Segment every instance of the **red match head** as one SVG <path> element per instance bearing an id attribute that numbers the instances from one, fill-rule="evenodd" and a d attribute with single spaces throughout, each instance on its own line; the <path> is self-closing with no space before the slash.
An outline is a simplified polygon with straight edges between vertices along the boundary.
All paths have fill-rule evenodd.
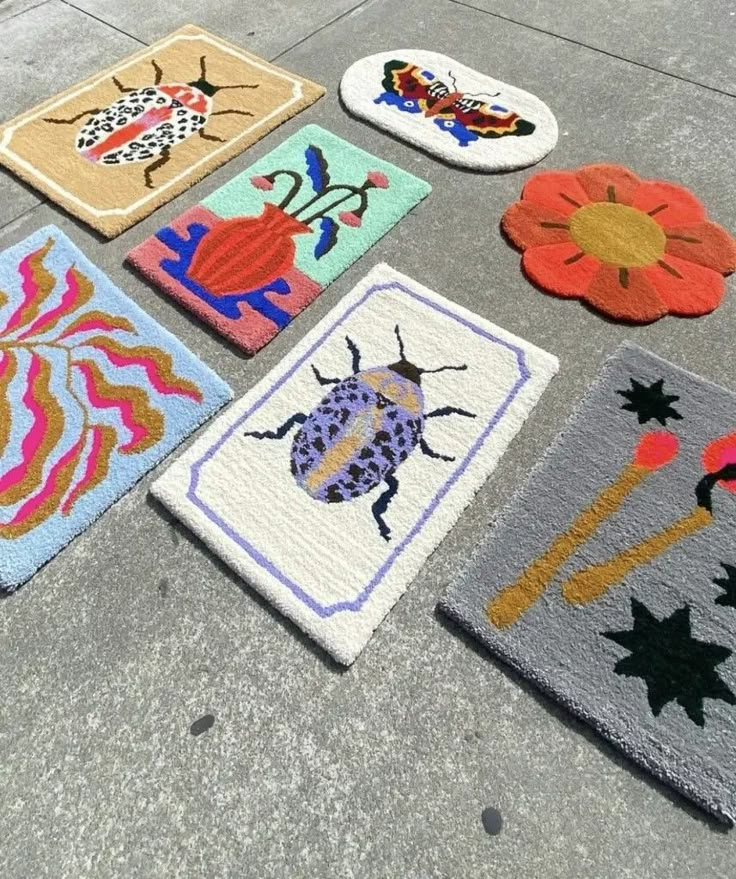
<path id="1" fill-rule="evenodd" d="M 728 465 L 736 465 L 736 433 L 731 433 L 715 440 L 708 444 L 704 450 L 702 460 L 704 469 L 710 474 L 716 474 Z M 732 492 L 736 493 L 736 479 L 720 480 L 720 485 Z"/>
<path id="2" fill-rule="evenodd" d="M 634 455 L 634 464 L 652 470 L 656 470 L 666 465 L 677 456 L 679 449 L 679 441 L 675 435 L 667 431 L 649 431 L 642 436 L 636 448 Z"/>

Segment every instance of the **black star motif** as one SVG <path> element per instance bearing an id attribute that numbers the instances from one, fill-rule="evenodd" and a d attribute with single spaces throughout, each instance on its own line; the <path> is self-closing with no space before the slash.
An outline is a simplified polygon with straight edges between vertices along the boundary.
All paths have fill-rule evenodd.
<path id="1" fill-rule="evenodd" d="M 732 607 L 736 608 L 736 567 L 725 563 L 721 563 L 721 567 L 725 570 L 727 577 L 713 578 L 713 582 L 724 590 L 724 594 L 720 595 L 715 599 L 715 603 L 719 605 Z"/>
<path id="2" fill-rule="evenodd" d="M 621 405 L 622 409 L 634 412 L 638 415 L 639 424 L 644 424 L 653 419 L 657 420 L 661 425 L 665 427 L 668 417 L 679 421 L 683 416 L 673 408 L 670 404 L 680 399 L 678 395 L 668 395 L 663 392 L 663 379 L 657 380 L 648 387 L 631 377 L 632 389 L 615 391 L 616 393 L 626 398 L 629 402 Z"/>
<path id="3" fill-rule="evenodd" d="M 672 615 L 660 621 L 643 604 L 632 597 L 631 606 L 634 626 L 632 630 L 600 633 L 605 637 L 628 649 L 632 654 L 616 662 L 614 669 L 617 674 L 642 678 L 646 684 L 649 704 L 654 716 L 658 716 L 667 703 L 675 701 L 685 710 L 689 718 L 697 725 L 703 727 L 705 723 L 703 704 L 704 698 L 719 699 L 731 704 L 736 704 L 736 697 L 714 669 L 732 654 L 728 648 L 693 638 L 691 633 L 690 608 L 686 605 L 674 611 Z"/>

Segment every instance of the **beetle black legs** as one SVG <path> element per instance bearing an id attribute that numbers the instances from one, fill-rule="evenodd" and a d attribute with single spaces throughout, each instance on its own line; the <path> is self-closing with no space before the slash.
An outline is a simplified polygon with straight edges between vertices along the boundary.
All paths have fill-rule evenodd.
<path id="1" fill-rule="evenodd" d="M 216 136 L 207 134 L 203 129 L 198 129 L 198 136 L 202 139 L 208 141 L 224 143 L 226 140 L 225 138 L 221 138 Z"/>
<path id="2" fill-rule="evenodd" d="M 352 374 L 357 374 L 360 370 L 361 354 L 356 344 L 346 335 L 346 342 L 352 358 Z M 333 384 L 337 384 L 343 379 L 335 378 L 325 378 L 313 364 L 312 369 L 319 384 L 323 386 Z"/>
<path id="3" fill-rule="evenodd" d="M 349 350 L 350 350 L 352 358 L 352 364 L 351 366 L 353 374 L 357 374 L 360 370 L 361 354 L 356 344 L 346 335 L 346 342 Z"/>
<path id="4" fill-rule="evenodd" d="M 338 384 L 342 379 L 336 378 L 327 378 L 321 375 L 317 367 L 312 364 L 312 369 L 315 376 L 319 384 L 323 386 Z"/>
<path id="5" fill-rule="evenodd" d="M 94 108 L 86 110 L 80 112 L 73 117 L 61 119 L 51 118 L 44 118 L 43 121 L 54 124 L 72 124 L 87 115 L 92 115 L 99 112 L 101 108 Z"/>
<path id="6" fill-rule="evenodd" d="M 297 424 L 303 424 L 307 419 L 307 415 L 303 413 L 296 413 L 288 418 L 281 426 L 274 431 L 266 431 L 262 432 L 254 431 L 250 431 L 244 432 L 243 436 L 251 436 L 257 439 L 281 439 Z"/>
<path id="7" fill-rule="evenodd" d="M 446 406 L 434 410 L 424 415 L 425 420 L 432 418 L 449 416 L 450 415 L 460 415 L 466 417 L 473 418 L 477 417 L 475 414 L 461 408 L 452 406 Z M 422 453 L 431 458 L 451 462 L 455 460 L 455 456 L 450 456 L 435 452 L 428 444 L 424 438 L 421 438 L 419 445 Z"/>
<path id="8" fill-rule="evenodd" d="M 144 169 L 145 184 L 146 188 L 153 189 L 154 187 L 152 176 L 153 172 L 165 165 L 170 160 L 170 147 L 164 147 L 159 158 Z"/>
<path id="9" fill-rule="evenodd" d="M 425 419 L 437 417 L 443 417 L 454 414 L 472 418 L 476 418 L 476 414 L 460 408 L 452 406 L 446 406 L 425 414 Z"/>
<path id="10" fill-rule="evenodd" d="M 451 462 L 455 460 L 455 456 L 450 456 L 435 452 L 422 437 L 419 444 L 422 453 L 431 458 Z"/>
<path id="11" fill-rule="evenodd" d="M 161 68 L 153 58 L 151 61 L 155 74 L 154 85 L 158 86 L 161 82 L 163 77 L 163 72 Z M 112 75 L 112 81 L 121 93 L 126 94 L 136 90 L 136 88 L 124 86 L 118 78 Z"/>
<path id="12" fill-rule="evenodd" d="M 239 115 L 252 117 L 255 114 L 251 113 L 253 112 L 236 109 L 225 109 L 214 112 L 210 114 L 210 118 L 212 117 L 226 115 Z"/>
<path id="13" fill-rule="evenodd" d="M 385 475 L 386 490 L 376 499 L 371 508 L 373 516 L 378 526 L 379 532 L 381 536 L 384 540 L 389 541 L 391 532 L 383 517 L 387 510 L 389 504 L 398 491 L 399 483 L 393 470 Z"/>

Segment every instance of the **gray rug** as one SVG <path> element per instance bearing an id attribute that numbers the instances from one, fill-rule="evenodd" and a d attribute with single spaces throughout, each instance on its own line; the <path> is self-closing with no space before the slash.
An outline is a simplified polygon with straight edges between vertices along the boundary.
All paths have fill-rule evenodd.
<path id="1" fill-rule="evenodd" d="M 611 357 L 581 405 L 440 604 L 443 610 L 505 661 L 592 726 L 634 760 L 724 822 L 736 820 L 736 396 L 628 343 Z"/>

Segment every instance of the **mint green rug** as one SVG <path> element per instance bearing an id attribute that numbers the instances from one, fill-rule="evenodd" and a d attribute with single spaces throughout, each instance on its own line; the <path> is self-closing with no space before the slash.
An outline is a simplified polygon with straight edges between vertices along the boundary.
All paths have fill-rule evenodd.
<path id="1" fill-rule="evenodd" d="M 431 191 L 429 184 L 391 164 L 381 160 L 316 125 L 309 125 L 134 249 L 127 258 L 145 276 L 249 354 L 261 349 L 332 281 L 382 237 Z"/>

